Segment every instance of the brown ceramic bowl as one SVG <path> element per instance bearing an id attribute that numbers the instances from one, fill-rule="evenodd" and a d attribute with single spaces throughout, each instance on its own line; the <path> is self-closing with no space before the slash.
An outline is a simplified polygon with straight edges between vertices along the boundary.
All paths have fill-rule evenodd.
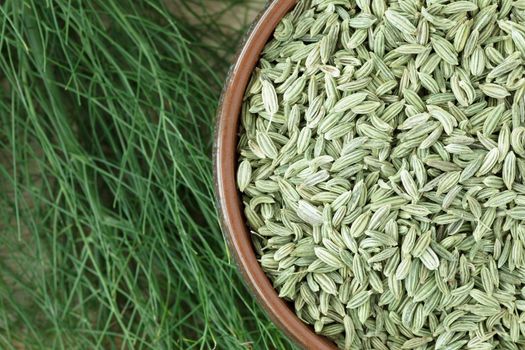
<path id="1" fill-rule="evenodd" d="M 280 20 L 295 4 L 297 0 L 275 0 L 269 4 L 256 21 L 247 35 L 225 85 L 218 112 L 214 150 L 216 194 L 222 223 L 222 229 L 228 242 L 231 253 L 234 256 L 245 281 L 274 322 L 290 337 L 305 349 L 326 350 L 336 349 L 334 343 L 318 335 L 298 318 L 288 304 L 281 299 L 264 273 L 257 260 L 243 213 L 242 204 L 236 186 L 237 145 L 239 120 L 243 96 L 253 70 L 259 58 L 261 52 Z"/>

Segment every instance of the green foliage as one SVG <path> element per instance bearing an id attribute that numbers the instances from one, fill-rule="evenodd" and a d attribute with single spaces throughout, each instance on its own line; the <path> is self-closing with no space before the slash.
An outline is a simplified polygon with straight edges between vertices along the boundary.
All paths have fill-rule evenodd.
<path id="1" fill-rule="evenodd" d="M 232 0 L 214 1 L 214 7 L 199 1 L 173 0 L 169 7 L 162 0 L 6 0 L 0 7 L 0 223 L 0 348 L 61 349 L 287 349 L 293 347 L 268 319 L 245 288 L 227 252 L 214 207 L 211 151 L 215 110 L 228 63 L 243 31 L 221 25 L 223 16 L 246 10 L 248 5 Z"/>

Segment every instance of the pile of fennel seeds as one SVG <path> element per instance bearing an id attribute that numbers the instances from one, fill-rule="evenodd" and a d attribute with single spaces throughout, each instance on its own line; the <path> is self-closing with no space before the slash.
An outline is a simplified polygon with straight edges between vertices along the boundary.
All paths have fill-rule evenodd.
<path id="1" fill-rule="evenodd" d="M 523 65 L 525 54 L 525 1 L 396 1 L 303 0 L 281 21 L 263 52 L 246 92 L 241 118 L 237 180 L 259 261 L 281 297 L 292 302 L 297 315 L 321 334 L 330 338 L 342 349 L 522 349 L 525 345 L 525 188 L 525 115 Z"/>

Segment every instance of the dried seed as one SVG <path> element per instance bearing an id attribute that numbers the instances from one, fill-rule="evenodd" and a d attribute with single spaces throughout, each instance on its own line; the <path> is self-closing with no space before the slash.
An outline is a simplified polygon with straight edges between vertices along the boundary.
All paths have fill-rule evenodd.
<path id="1" fill-rule="evenodd" d="M 453 45 L 447 40 L 441 37 L 435 35 L 431 35 L 431 40 L 434 51 L 445 61 L 452 65 L 458 65 L 457 54 Z"/>
<path id="2" fill-rule="evenodd" d="M 373 292 L 366 290 L 362 290 L 364 291 L 359 292 L 352 297 L 350 299 L 348 303 L 347 304 L 347 308 L 350 309 L 355 309 L 361 306 L 366 303 L 369 299 L 372 293 Z"/>
<path id="3" fill-rule="evenodd" d="M 427 106 L 429 112 L 431 116 L 437 119 L 442 125 L 445 131 L 448 135 L 450 135 L 455 127 L 458 125 L 456 119 L 449 113 L 440 107 L 438 106 L 434 106 L 431 105 Z"/>
<path id="4" fill-rule="evenodd" d="M 506 88 L 500 85 L 492 83 L 486 83 L 488 84 L 484 84 L 480 85 L 480 88 L 483 93 L 487 96 L 498 99 L 502 99 L 510 95 Z"/>
<path id="5" fill-rule="evenodd" d="M 262 80 L 262 98 L 265 110 L 271 115 L 273 115 L 277 113 L 279 109 L 278 98 L 276 93 L 275 88 L 271 82 L 266 79 Z"/>
<path id="6" fill-rule="evenodd" d="M 321 225 L 323 222 L 322 216 L 319 210 L 315 207 L 309 203 L 301 200 L 298 204 L 297 211 L 297 215 L 304 221 L 312 225 Z"/>
<path id="7" fill-rule="evenodd" d="M 240 163 L 237 174 L 237 180 L 238 186 L 240 191 L 243 192 L 250 183 L 252 174 L 252 168 L 250 163 L 248 160 L 244 160 L 244 161 Z"/>
<path id="8" fill-rule="evenodd" d="M 356 93 L 347 96 L 338 101 L 334 107 L 333 106 L 333 111 L 336 113 L 344 112 L 353 108 L 357 106 L 363 102 L 366 99 L 367 95 L 366 93 Z"/>
<path id="9" fill-rule="evenodd" d="M 498 161 L 499 155 L 499 150 L 496 148 L 494 148 L 488 152 L 485 156 L 481 165 L 477 173 L 477 176 L 481 176 L 486 174 L 492 170 Z"/>
<path id="10" fill-rule="evenodd" d="M 525 176 L 525 72 L 522 68 L 525 55 L 525 5 L 520 1 L 503 0 L 500 4 L 484 0 L 422 2 L 412 1 L 357 0 L 353 5 L 346 0 L 301 0 L 277 27 L 254 72 L 243 101 L 239 131 L 237 181 L 257 258 L 281 297 L 292 301 L 298 316 L 344 349 L 407 349 L 516 348 L 525 333 L 521 284 L 525 261 L 524 253 L 525 187 L 521 182 Z"/>
<path id="11" fill-rule="evenodd" d="M 398 12 L 394 10 L 389 8 L 384 14 L 386 19 L 393 27 L 398 29 L 407 34 L 416 34 L 416 28 L 408 19 Z"/>

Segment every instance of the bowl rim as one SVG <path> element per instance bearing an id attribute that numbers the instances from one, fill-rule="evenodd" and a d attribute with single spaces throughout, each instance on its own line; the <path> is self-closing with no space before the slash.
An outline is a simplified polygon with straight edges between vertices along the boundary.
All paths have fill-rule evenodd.
<path id="1" fill-rule="evenodd" d="M 306 349 L 327 350 L 337 349 L 334 343 L 323 337 L 314 333 L 312 329 L 299 319 L 291 309 L 279 296 L 257 261 L 244 215 L 236 185 L 237 133 L 244 93 L 254 68 L 259 59 L 260 54 L 275 28 L 282 18 L 296 4 L 296 0 L 276 0 L 269 3 L 252 25 L 246 35 L 233 65 L 230 70 L 220 99 L 215 130 L 213 155 L 214 167 L 215 193 L 222 231 L 226 239 L 230 252 L 234 257 L 245 283 L 274 323 L 299 345 Z"/>

